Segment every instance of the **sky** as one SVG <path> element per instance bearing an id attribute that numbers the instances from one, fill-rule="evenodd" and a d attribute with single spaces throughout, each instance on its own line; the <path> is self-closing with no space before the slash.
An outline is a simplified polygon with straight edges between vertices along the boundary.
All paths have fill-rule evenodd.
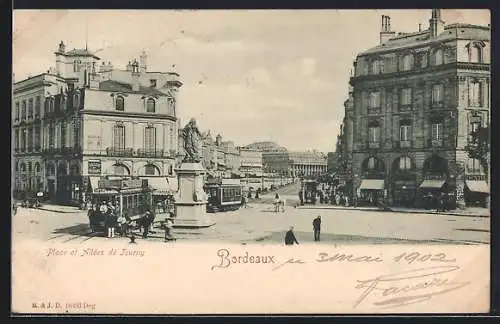
<path id="1" fill-rule="evenodd" d="M 236 145 L 246 145 L 256 141 L 273 141 L 292 150 L 317 150 L 325 152 L 333 151 L 344 114 L 343 104 L 348 94 L 348 83 L 353 62 L 359 52 L 378 45 L 381 15 L 390 15 L 392 29 L 397 32 L 413 32 L 418 30 L 418 24 L 427 29 L 432 10 L 181 10 L 15 10 L 13 16 L 13 70 L 16 81 L 44 72 L 55 65 L 54 53 L 60 41 L 64 41 L 68 49 L 87 47 L 103 60 L 112 62 L 115 67 L 124 68 L 128 61 L 139 56 L 144 49 L 148 54 L 148 70 L 153 71 L 176 71 L 184 84 L 179 92 L 178 113 L 183 124 L 195 116 L 200 129 L 222 134 L 223 140 L 233 140 Z M 441 15 L 446 24 L 459 22 L 486 25 L 490 23 L 490 13 L 486 10 L 457 10 L 445 9 Z"/>

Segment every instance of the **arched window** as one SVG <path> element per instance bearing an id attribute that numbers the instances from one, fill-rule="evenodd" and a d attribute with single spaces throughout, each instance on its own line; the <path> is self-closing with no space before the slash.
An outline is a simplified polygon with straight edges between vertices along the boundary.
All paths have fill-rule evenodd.
<path id="1" fill-rule="evenodd" d="M 428 63 L 428 54 L 427 52 L 420 54 L 420 67 L 422 68 L 426 68 Z"/>
<path id="2" fill-rule="evenodd" d="M 49 110 L 50 112 L 54 112 L 55 108 L 55 99 L 54 97 L 50 97 L 49 102 Z"/>
<path id="3" fill-rule="evenodd" d="M 151 125 L 147 125 L 149 126 L 145 127 L 144 148 L 149 152 L 153 152 L 156 148 L 156 128 Z"/>
<path id="4" fill-rule="evenodd" d="M 405 156 L 399 159 L 399 169 L 402 170 L 410 170 L 412 168 L 411 159 L 409 157 Z"/>
<path id="5" fill-rule="evenodd" d="M 436 49 L 434 53 L 434 65 L 442 65 L 443 63 L 443 50 L 441 49 Z"/>
<path id="6" fill-rule="evenodd" d="M 159 171 L 157 167 L 153 165 L 146 165 L 145 168 L 145 175 L 159 175 Z"/>
<path id="7" fill-rule="evenodd" d="M 370 170 L 374 170 L 376 166 L 377 162 L 376 164 L 376 159 L 374 157 L 370 157 L 368 160 L 367 165 L 367 169 Z"/>
<path id="8" fill-rule="evenodd" d="M 117 96 L 115 102 L 115 109 L 119 111 L 124 111 L 124 100 L 123 96 Z"/>
<path id="9" fill-rule="evenodd" d="M 35 162 L 35 172 L 38 173 L 41 171 L 40 166 L 41 165 L 37 162 L 36 164 Z"/>
<path id="10" fill-rule="evenodd" d="M 155 113 L 155 100 L 153 98 L 149 98 L 148 100 L 147 98 L 147 112 L 150 113 Z"/>
<path id="11" fill-rule="evenodd" d="M 171 116 L 175 116 L 175 99 L 173 98 L 168 98 L 167 101 L 168 107 L 168 111 Z"/>
<path id="12" fill-rule="evenodd" d="M 113 166 L 114 171 L 114 175 L 125 176 L 130 174 L 128 168 L 125 166 L 121 164 L 117 164 Z"/>

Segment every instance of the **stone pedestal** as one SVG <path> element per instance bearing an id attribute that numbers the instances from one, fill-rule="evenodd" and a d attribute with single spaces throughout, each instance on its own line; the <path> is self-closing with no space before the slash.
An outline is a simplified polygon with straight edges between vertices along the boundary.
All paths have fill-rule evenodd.
<path id="1" fill-rule="evenodd" d="M 176 215 L 173 226 L 176 228 L 202 228 L 211 226 L 215 224 L 211 219 L 210 215 L 206 213 L 207 197 L 203 189 L 204 181 L 204 175 L 206 171 L 200 163 L 182 163 L 179 169 L 175 169 L 178 176 L 178 182 L 179 190 L 175 199 Z"/>

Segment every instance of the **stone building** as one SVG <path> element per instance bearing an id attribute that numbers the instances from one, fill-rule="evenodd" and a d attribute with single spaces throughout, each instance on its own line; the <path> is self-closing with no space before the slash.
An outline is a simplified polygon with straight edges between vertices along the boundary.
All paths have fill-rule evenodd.
<path id="1" fill-rule="evenodd" d="M 14 86 L 14 143 L 15 187 L 19 190 L 42 190 L 48 192 L 49 196 L 61 203 L 78 203 L 86 189 L 96 186 L 98 177 L 104 175 L 131 176 L 164 176 L 173 175 L 177 145 L 177 127 L 176 108 L 177 90 L 183 84 L 178 80 L 179 74 L 168 72 L 148 72 L 147 55 L 143 52 L 139 62 L 135 59 L 125 70 L 114 69 L 110 63 L 98 65 L 99 58 L 87 50 L 75 49 L 67 52 L 62 41 L 56 52 L 56 67 L 54 71 L 18 82 Z"/>
<path id="2" fill-rule="evenodd" d="M 479 161 L 469 159 L 464 148 L 468 143 L 471 131 L 478 127 L 489 124 L 490 96 L 490 27 L 466 24 L 445 25 L 439 9 L 433 9 L 428 29 L 410 33 L 396 33 L 391 30 L 390 17 L 383 15 L 379 45 L 358 54 L 350 82 L 353 88 L 353 102 L 352 113 L 346 111 L 345 126 L 347 153 L 352 156 L 352 194 L 361 199 L 384 200 L 389 204 L 414 206 L 424 204 L 424 196 L 445 192 L 453 202 L 463 206 L 464 192 L 483 192 L 485 198 L 489 191 L 486 180 L 487 171 L 481 169 Z"/>

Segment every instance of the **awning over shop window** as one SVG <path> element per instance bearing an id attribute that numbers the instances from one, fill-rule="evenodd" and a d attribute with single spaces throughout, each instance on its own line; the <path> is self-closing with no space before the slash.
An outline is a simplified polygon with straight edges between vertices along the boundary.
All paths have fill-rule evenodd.
<path id="1" fill-rule="evenodd" d="M 162 195 L 173 194 L 177 189 L 170 185 L 166 177 L 141 177 L 141 179 L 149 180 L 148 181 L 148 186 L 153 189 L 153 195 Z"/>
<path id="2" fill-rule="evenodd" d="M 421 183 L 420 188 L 431 188 L 438 189 L 442 188 L 445 182 L 445 180 L 425 180 Z"/>
<path id="3" fill-rule="evenodd" d="M 473 192 L 486 193 L 490 193 L 488 185 L 489 184 L 485 181 L 474 181 L 470 180 L 465 182 L 469 190 Z"/>
<path id="4" fill-rule="evenodd" d="M 94 177 L 90 176 L 89 178 L 91 187 L 93 192 L 94 191 L 97 189 L 98 189 L 98 184 L 100 177 Z"/>
<path id="5" fill-rule="evenodd" d="M 364 190 L 383 190 L 384 188 L 384 180 L 378 179 L 363 179 L 359 189 Z"/>

